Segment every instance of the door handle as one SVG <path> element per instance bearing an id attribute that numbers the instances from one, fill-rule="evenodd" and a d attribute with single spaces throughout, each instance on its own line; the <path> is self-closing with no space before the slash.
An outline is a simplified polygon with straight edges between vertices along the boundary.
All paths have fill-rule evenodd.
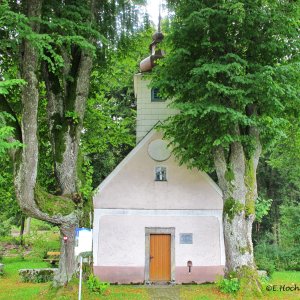
<path id="1" fill-rule="evenodd" d="M 150 260 L 154 258 L 154 256 L 150 256 Z"/>

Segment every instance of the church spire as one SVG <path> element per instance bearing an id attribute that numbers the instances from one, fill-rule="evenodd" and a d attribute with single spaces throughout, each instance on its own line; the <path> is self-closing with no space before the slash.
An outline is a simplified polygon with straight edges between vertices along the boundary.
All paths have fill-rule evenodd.
<path id="1" fill-rule="evenodd" d="M 159 11 L 158 24 L 158 32 L 161 32 L 161 5 L 162 5 L 160 1 L 159 7 Z"/>
<path id="2" fill-rule="evenodd" d="M 164 56 L 164 52 L 160 49 L 156 50 L 156 48 L 157 44 L 161 42 L 163 40 L 164 36 L 161 31 L 161 4 L 160 2 L 159 9 L 158 29 L 158 31 L 153 34 L 152 38 L 152 42 L 149 46 L 149 48 L 151 55 L 146 58 L 140 62 L 140 68 L 141 72 L 144 72 L 151 71 L 154 66 L 156 61 Z"/>

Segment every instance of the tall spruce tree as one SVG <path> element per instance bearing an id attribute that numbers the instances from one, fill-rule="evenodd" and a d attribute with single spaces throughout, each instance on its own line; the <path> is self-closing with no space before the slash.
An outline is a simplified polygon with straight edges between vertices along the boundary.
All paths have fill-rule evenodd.
<path id="1" fill-rule="evenodd" d="M 291 1 L 246 0 L 240 1 L 211 0 L 207 1 L 169 1 L 175 12 L 171 25 L 171 32 L 167 40 L 171 45 L 171 51 L 156 70 L 155 86 L 160 87 L 161 97 L 173 99 L 172 105 L 180 111 L 178 115 L 171 117 L 164 128 L 166 137 L 172 141 L 173 150 L 180 162 L 210 172 L 216 170 L 219 185 L 223 192 L 224 208 L 224 216 L 223 220 L 226 258 L 225 274 L 235 271 L 239 278 L 247 277 L 247 283 L 255 289 L 260 289 L 254 259 L 251 233 L 253 221 L 255 217 L 255 203 L 257 196 L 256 168 L 263 148 L 270 146 L 275 139 L 281 136 L 291 114 L 299 115 L 299 47 L 299 2 Z"/>

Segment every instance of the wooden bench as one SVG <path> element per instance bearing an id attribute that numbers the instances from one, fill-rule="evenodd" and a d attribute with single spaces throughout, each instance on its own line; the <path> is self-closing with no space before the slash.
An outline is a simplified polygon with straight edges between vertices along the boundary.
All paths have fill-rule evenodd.
<path id="1" fill-rule="evenodd" d="M 53 252 L 49 251 L 48 253 L 47 251 L 47 258 L 43 259 L 44 261 L 48 261 L 50 264 L 54 265 L 59 262 L 60 252 Z"/>

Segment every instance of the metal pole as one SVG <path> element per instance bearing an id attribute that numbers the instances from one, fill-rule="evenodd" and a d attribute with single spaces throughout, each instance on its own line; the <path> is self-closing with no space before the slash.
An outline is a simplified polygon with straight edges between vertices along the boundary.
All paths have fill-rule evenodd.
<path id="1" fill-rule="evenodd" d="M 81 255 L 80 258 L 80 268 L 79 283 L 79 289 L 78 300 L 81 300 L 81 295 L 82 279 L 82 265 L 83 259 Z"/>

